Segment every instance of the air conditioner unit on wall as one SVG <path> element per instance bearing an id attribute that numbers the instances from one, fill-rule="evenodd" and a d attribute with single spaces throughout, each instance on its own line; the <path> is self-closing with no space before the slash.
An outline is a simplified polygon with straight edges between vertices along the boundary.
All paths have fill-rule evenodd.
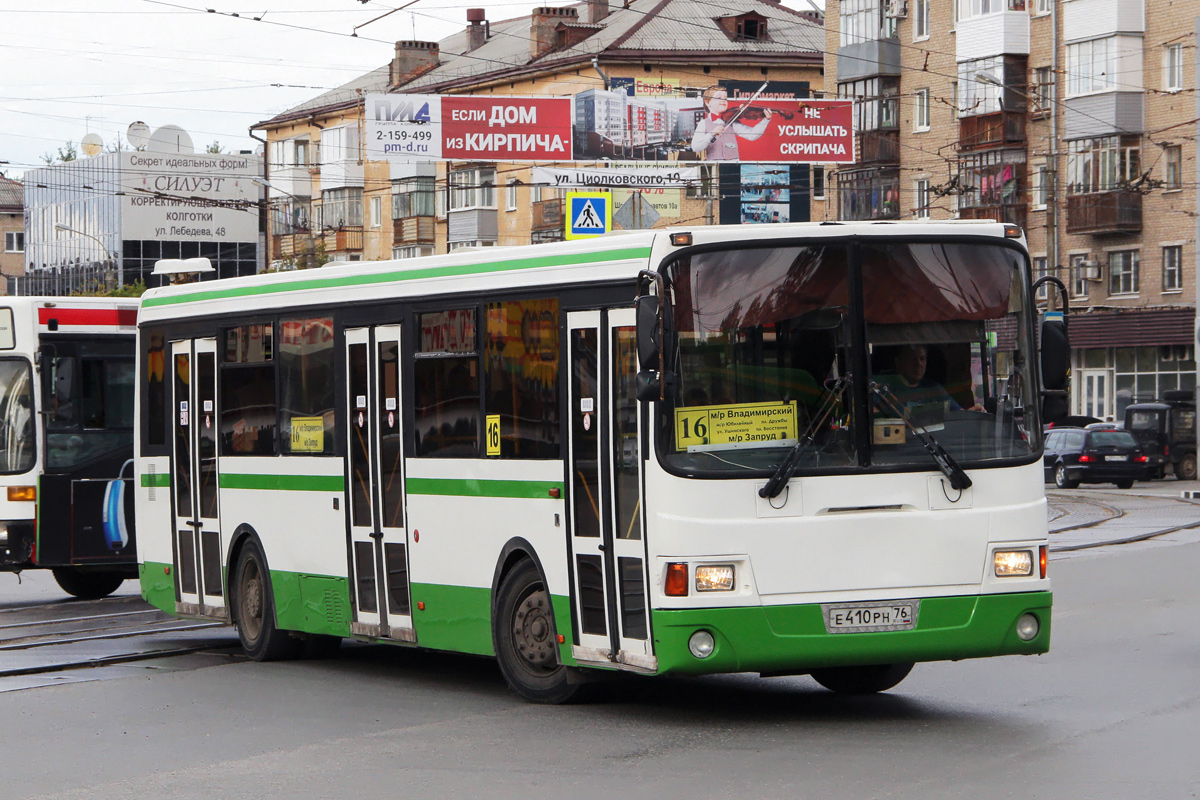
<path id="1" fill-rule="evenodd" d="M 888 18 L 899 19 L 903 19 L 907 17 L 907 4 L 906 0 L 888 0 L 885 10 L 885 16 Z"/>

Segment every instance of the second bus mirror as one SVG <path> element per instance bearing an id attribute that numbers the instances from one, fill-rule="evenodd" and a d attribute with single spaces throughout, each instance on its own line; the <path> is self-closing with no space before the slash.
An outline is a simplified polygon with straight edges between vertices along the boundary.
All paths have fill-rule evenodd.
<path id="1" fill-rule="evenodd" d="M 661 344 L 660 340 L 659 299 L 656 295 L 643 295 L 637 298 L 636 305 L 637 346 L 639 367 L 643 370 L 657 370 L 660 366 L 658 362 Z"/>

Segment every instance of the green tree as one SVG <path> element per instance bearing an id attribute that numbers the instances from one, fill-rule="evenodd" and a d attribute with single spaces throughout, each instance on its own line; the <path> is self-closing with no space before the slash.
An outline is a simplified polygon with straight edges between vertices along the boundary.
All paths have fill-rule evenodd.
<path id="1" fill-rule="evenodd" d="M 58 162 L 64 163 L 76 160 L 77 156 L 77 149 L 73 142 L 67 141 L 63 146 L 58 148 L 57 156 L 46 153 L 41 156 L 41 159 L 48 165 Z"/>
<path id="2" fill-rule="evenodd" d="M 209 154 L 223 154 L 226 152 L 223 148 L 218 140 L 214 140 L 212 143 L 206 146 L 205 152 Z"/>

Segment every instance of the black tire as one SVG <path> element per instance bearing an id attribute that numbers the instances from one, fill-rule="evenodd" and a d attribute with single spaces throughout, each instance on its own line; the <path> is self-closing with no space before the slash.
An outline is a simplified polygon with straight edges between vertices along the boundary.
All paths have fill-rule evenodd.
<path id="1" fill-rule="evenodd" d="M 276 625 L 273 597 L 266 560 L 258 543 L 252 540 L 246 543 L 238 560 L 234 589 L 235 621 L 243 649 L 248 657 L 256 661 L 286 660 L 301 656 L 304 642 L 278 629 Z"/>
<path id="2" fill-rule="evenodd" d="M 557 655 L 558 646 L 551 599 L 533 562 L 526 559 L 513 568 L 503 579 L 499 588 L 493 620 L 493 643 L 501 673 L 513 691 L 524 698 L 535 702 L 553 704 L 564 703 L 576 698 L 582 687 L 570 680 L 569 668 L 560 664 Z"/>
<path id="3" fill-rule="evenodd" d="M 1189 453 L 1184 455 L 1175 467 L 1175 475 L 1178 480 L 1195 480 L 1197 477 L 1197 456 L 1193 453 Z"/>
<path id="4" fill-rule="evenodd" d="M 911 671 L 914 665 L 912 662 L 892 664 L 830 668 L 815 670 L 810 674 L 823 687 L 839 694 L 857 695 L 872 694 L 888 690 L 900 683 Z"/>
<path id="5" fill-rule="evenodd" d="M 1132 480 L 1125 480 L 1121 481 L 1115 481 L 1117 488 L 1122 489 L 1129 489 L 1133 487 L 1134 481 Z"/>
<path id="6" fill-rule="evenodd" d="M 1054 475 L 1056 488 L 1065 489 L 1073 489 L 1079 486 L 1079 480 L 1069 480 L 1065 465 L 1060 463 L 1056 466 Z"/>
<path id="7" fill-rule="evenodd" d="M 60 587 L 67 593 L 77 598 L 91 600 L 105 597 L 116 591 L 125 580 L 125 576 L 119 573 L 98 571 L 84 571 L 67 567 L 52 568 L 53 576 Z"/>

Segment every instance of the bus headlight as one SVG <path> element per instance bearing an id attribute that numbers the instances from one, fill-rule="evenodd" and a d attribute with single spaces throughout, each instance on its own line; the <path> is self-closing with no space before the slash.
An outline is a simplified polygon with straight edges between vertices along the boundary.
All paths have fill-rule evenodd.
<path id="1" fill-rule="evenodd" d="M 695 585 L 697 592 L 730 591 L 734 589 L 735 575 L 734 565 L 701 565 L 696 567 L 695 574 Z"/>
<path id="2" fill-rule="evenodd" d="M 715 648 L 715 641 L 713 636 L 709 631 L 701 630 L 696 632 L 689 638 L 688 647 L 690 652 L 698 659 L 703 659 L 711 655 Z"/>
<path id="3" fill-rule="evenodd" d="M 1033 554 L 1031 550 L 996 550 L 994 554 L 994 573 L 996 577 L 1031 576 L 1033 569 Z"/>

